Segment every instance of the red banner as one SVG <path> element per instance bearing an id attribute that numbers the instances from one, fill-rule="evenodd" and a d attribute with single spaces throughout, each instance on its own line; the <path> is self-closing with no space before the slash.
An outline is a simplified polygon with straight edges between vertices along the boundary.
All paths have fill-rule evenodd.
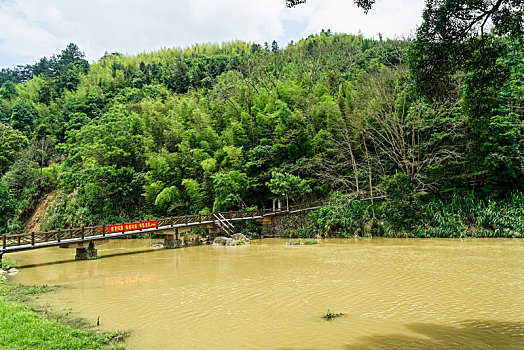
<path id="1" fill-rule="evenodd" d="M 158 225 L 158 220 L 155 220 L 151 221 L 146 221 L 133 223 L 129 223 L 105 226 L 105 229 L 106 233 L 112 233 L 129 231 L 136 230 L 151 228 L 159 226 Z M 98 230 L 102 230 L 103 228 L 98 226 Z"/>

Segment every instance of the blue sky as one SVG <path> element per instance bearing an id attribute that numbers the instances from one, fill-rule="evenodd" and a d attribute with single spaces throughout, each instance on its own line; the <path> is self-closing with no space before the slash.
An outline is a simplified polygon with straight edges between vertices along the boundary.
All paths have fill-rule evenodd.
<path id="1" fill-rule="evenodd" d="M 378 0 L 374 7 L 367 15 L 355 6 L 352 0 L 310 0 L 305 4 L 293 9 L 286 8 L 283 0 L 81 0 L 0 0 L 0 68 L 33 63 L 42 57 L 58 53 L 70 42 L 76 43 L 91 62 L 99 59 L 104 53 L 117 51 L 129 54 L 156 50 L 167 47 L 185 47 L 195 43 L 240 40 L 261 43 L 275 40 L 282 45 L 328 28 L 335 32 L 356 34 L 360 31 L 365 37 L 377 37 L 380 32 L 385 37 L 405 37 L 413 34 L 416 26 L 420 23 L 424 0 Z"/>

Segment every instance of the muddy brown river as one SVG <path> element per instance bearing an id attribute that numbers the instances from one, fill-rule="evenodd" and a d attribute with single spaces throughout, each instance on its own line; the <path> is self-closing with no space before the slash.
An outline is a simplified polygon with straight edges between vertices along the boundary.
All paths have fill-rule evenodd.
<path id="1" fill-rule="evenodd" d="M 74 250 L 49 248 L 6 255 L 19 260 L 20 272 L 11 278 L 11 283 L 60 285 L 56 291 L 40 296 L 39 301 L 63 313 L 72 310 L 71 316 L 86 318 L 94 324 L 100 315 L 101 330 L 124 330 L 132 332 L 125 345 L 130 349 L 524 349 L 524 240 L 496 239 L 372 239 L 355 240 L 333 239 L 309 246 L 286 246 L 283 239 L 254 240 L 251 246 L 229 247 L 198 246 L 174 250 L 151 249 L 151 240 L 117 240 L 98 247 L 101 260 L 74 262 Z M 321 317 L 328 311 L 344 314 L 328 322 Z"/>

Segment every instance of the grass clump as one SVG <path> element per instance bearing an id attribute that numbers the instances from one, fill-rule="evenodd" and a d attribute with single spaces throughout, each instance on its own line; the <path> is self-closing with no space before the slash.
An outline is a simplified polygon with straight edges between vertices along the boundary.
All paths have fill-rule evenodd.
<path id="1" fill-rule="evenodd" d="M 24 303 L 29 301 L 31 297 L 48 292 L 54 290 L 46 285 L 42 286 L 33 286 L 13 285 L 9 284 L 4 280 L 0 280 L 0 300 L 4 300 L 14 302 Z"/>
<path id="2" fill-rule="evenodd" d="M 329 309 L 325 315 L 323 315 L 323 318 L 327 321 L 343 316 L 343 313 L 339 313 L 331 312 Z"/>
<path id="3" fill-rule="evenodd" d="M 43 312 L 30 307 L 27 303 L 32 296 L 52 290 L 48 286 L 36 287 L 14 286 L 0 280 L 0 349 L 105 349 L 109 347 L 124 349 L 116 345 L 127 335 L 125 333 L 119 332 L 98 333 L 91 330 L 73 328 L 69 326 L 67 318 L 62 315 L 47 315 L 47 311 Z"/>
<path id="4" fill-rule="evenodd" d="M 319 244 L 319 240 L 315 239 L 307 239 L 303 241 L 304 245 L 312 245 Z"/>
<path id="5" fill-rule="evenodd" d="M 15 265 L 17 261 L 15 259 L 7 258 L 2 258 L 1 263 L 2 268 L 5 270 L 7 270 Z"/>

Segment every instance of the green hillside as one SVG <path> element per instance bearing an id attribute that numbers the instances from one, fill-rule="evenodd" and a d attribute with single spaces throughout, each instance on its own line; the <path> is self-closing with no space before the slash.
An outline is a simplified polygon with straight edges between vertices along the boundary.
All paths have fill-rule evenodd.
<path id="1" fill-rule="evenodd" d="M 491 54 L 489 69 L 482 68 L 475 55 L 446 72 L 440 81 L 431 77 L 423 50 L 417 49 L 420 41 L 376 40 L 325 31 L 284 47 L 237 42 L 198 45 L 184 50 L 169 49 L 132 56 L 110 53 L 91 65 L 74 43 L 57 55 L 27 66 L 0 71 L 0 232 L 20 232 L 38 204 L 51 193 L 41 229 L 126 221 L 153 217 L 271 205 L 272 199 L 287 194 L 292 203 L 335 196 L 334 202 L 348 201 L 333 191 L 350 194 L 353 199 L 387 194 L 388 199 L 372 207 L 362 203 L 350 213 L 329 211 L 311 219 L 310 233 L 335 225 L 343 233 L 355 228 L 348 221 L 370 223 L 369 234 L 453 235 L 451 230 L 423 232 L 420 225 L 457 208 L 487 207 L 499 213 L 505 205 L 516 210 L 510 217 L 523 214 L 523 116 L 524 65 L 521 42 L 504 36 L 489 36 L 487 46 Z M 490 235 L 518 236 L 523 232 L 517 221 L 500 230 L 491 223 L 480 224 Z M 431 224 L 437 227 L 463 228 L 479 222 L 473 209 L 469 224 L 466 214 L 455 220 Z"/>

